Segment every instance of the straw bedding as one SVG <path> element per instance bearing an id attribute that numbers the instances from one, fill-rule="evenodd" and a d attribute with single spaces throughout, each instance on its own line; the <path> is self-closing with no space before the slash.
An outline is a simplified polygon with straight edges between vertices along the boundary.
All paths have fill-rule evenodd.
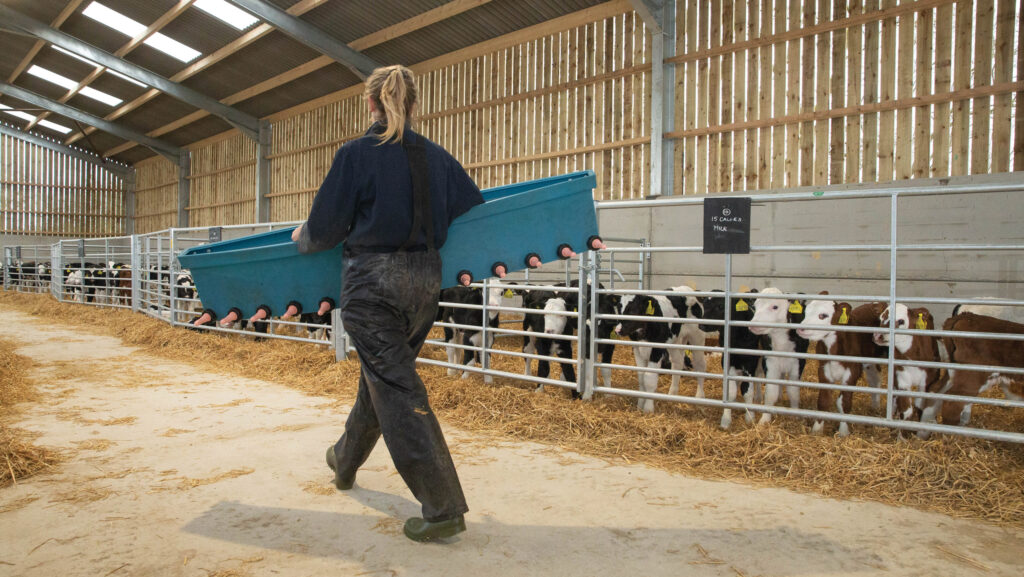
<path id="1" fill-rule="evenodd" d="M 28 375 L 27 370 L 32 364 L 31 360 L 15 353 L 15 345 L 9 340 L 0 338 L 0 488 L 8 486 L 50 467 L 59 460 L 57 452 L 34 445 L 30 437 L 25 431 L 9 426 L 9 420 L 18 409 L 17 404 L 37 400 L 39 395 Z"/>
<path id="2" fill-rule="evenodd" d="M 806 421 L 777 417 L 770 427 L 748 427 L 735 412 L 732 432 L 718 429 L 719 411 L 658 401 L 654 415 L 639 414 L 632 400 L 602 395 L 589 403 L 571 402 L 566 391 L 549 387 L 543 394 L 534 393 L 532 384 L 496 378 L 495 385 L 485 385 L 477 375 L 464 380 L 447 376 L 441 367 L 420 367 L 436 413 L 448 424 L 498 440 L 529 440 L 616 462 L 636 462 L 693 476 L 788 488 L 834 498 L 867 500 L 912 507 L 1024 528 L 1024 450 L 1023 446 L 952 437 L 898 440 L 894 431 L 857 426 L 849 439 L 810 435 Z M 286 342 L 254 342 L 248 339 L 172 328 L 162 322 L 136 314 L 56 303 L 45 296 L 0 293 L 0 304 L 58 322 L 76 324 L 113 335 L 152 354 L 199 365 L 220 372 L 276 381 L 306 391 L 348 402 L 354 398 L 359 369 L 355 361 L 335 363 L 332 351 L 306 344 Z M 975 406 L 974 418 L 979 426 L 1024 431 L 1021 411 Z M 522 372 L 523 360 L 495 355 L 493 363 L 497 369 Z M 636 373 L 617 370 L 613 379 L 616 387 L 636 389 Z M 874 414 L 865 394 L 855 400 L 855 413 Z M 631 365 L 631 352 L 620 346 L 614 362 Z M 721 396 L 720 383 L 709 380 L 705 385 L 708 397 Z M 803 391 L 801 406 L 813 407 L 815 391 Z M 443 360 L 444 350 L 428 346 L 423 355 Z M 516 339 L 499 339 L 498 348 L 518 349 Z M 684 378 L 681 394 L 693 394 L 693 382 Z M 659 392 L 666 392 L 669 378 L 663 377 Z M 711 360 L 708 370 L 719 370 L 717 359 Z M 815 375 L 813 363 L 805 375 Z"/>

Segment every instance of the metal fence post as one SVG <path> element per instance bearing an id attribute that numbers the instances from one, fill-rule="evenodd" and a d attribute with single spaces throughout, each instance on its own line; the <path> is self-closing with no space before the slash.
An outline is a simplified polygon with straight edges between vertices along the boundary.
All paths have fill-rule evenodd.
<path id="1" fill-rule="evenodd" d="M 600 263 L 600 254 L 596 251 L 585 251 L 580 258 L 581 264 L 586 260 L 588 265 L 586 283 L 588 287 L 589 299 L 588 306 L 584 307 L 581 302 L 580 311 L 588 310 L 589 328 L 584 322 L 580 325 L 586 328 L 586 336 L 581 331 L 581 341 L 579 345 L 581 349 L 586 346 L 589 352 L 589 358 L 584 369 L 586 376 L 584 389 L 581 393 L 583 400 L 592 400 L 595 384 L 597 380 L 597 370 L 593 367 L 597 360 L 597 347 L 596 338 L 598 338 L 597 325 L 598 303 L 601 296 L 597 293 L 600 285 L 599 271 Z M 604 383 L 606 387 L 611 383 Z M 584 282 L 581 278 L 581 287 Z"/>
<path id="2" fill-rule="evenodd" d="M 893 396 L 894 385 L 895 327 L 896 286 L 897 263 L 898 192 L 892 192 L 890 206 L 890 267 L 889 322 L 889 341 L 887 367 L 886 420 L 892 420 L 894 415 Z"/>
<path id="3" fill-rule="evenodd" d="M 728 252 L 725 256 L 725 287 L 723 325 L 720 332 L 720 345 L 723 349 L 722 356 L 722 375 L 723 401 L 729 401 L 730 376 L 728 367 L 730 362 L 730 333 L 731 313 L 733 309 L 732 298 L 732 254 Z M 756 384 L 752 384 L 752 386 L 761 386 Z"/>
<path id="4" fill-rule="evenodd" d="M 136 312 L 140 311 L 141 307 L 141 299 L 140 295 L 141 287 L 141 275 L 143 270 L 142 263 L 142 257 L 140 245 L 140 240 L 138 235 L 132 235 L 130 238 L 130 247 L 131 254 L 130 258 L 131 276 L 131 288 L 130 293 L 131 309 Z"/>
<path id="5" fill-rule="evenodd" d="M 4 247 L 3 274 L 3 286 L 4 290 L 8 290 L 10 285 L 10 271 L 11 251 L 10 247 Z"/>
<path id="6" fill-rule="evenodd" d="M 592 271 L 587 260 L 588 251 L 580 254 L 578 265 L 578 282 L 577 331 L 577 392 L 584 398 L 592 397 L 593 391 L 591 368 L 588 363 L 586 351 L 587 343 L 591 340 L 587 328 L 587 317 L 586 313 L 589 309 L 589 295 Z"/>
<path id="7" fill-rule="evenodd" d="M 488 309 L 490 292 L 489 287 L 489 281 L 486 277 L 482 282 L 483 286 L 482 307 L 481 362 L 481 368 L 485 371 L 490 369 L 490 356 L 488 351 L 489 321 L 489 313 Z M 484 383 L 489 384 L 493 383 L 493 378 L 489 373 L 484 372 Z"/>

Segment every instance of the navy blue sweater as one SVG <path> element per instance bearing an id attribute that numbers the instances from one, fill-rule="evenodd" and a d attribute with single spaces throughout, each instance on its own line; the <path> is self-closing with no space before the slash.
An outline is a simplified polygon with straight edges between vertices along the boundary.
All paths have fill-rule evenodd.
<path id="1" fill-rule="evenodd" d="M 413 221 L 413 202 L 412 181 L 407 156 L 401 144 L 393 142 L 381 145 L 376 135 L 383 132 L 384 127 L 375 122 L 362 137 L 345 143 L 336 153 L 332 165 L 313 202 L 310 213 L 299 239 L 298 248 L 302 254 L 331 249 L 344 241 L 346 251 L 355 254 L 363 252 L 393 252 L 402 246 L 409 236 Z M 483 201 L 480 191 L 459 163 L 444 148 L 413 132 L 426 149 L 434 225 L 435 247 L 440 249 L 447 237 L 447 229 L 453 220 Z M 426 245 L 423 231 L 419 231 L 418 249 Z M 410 138 L 412 130 L 406 127 L 406 138 Z"/>

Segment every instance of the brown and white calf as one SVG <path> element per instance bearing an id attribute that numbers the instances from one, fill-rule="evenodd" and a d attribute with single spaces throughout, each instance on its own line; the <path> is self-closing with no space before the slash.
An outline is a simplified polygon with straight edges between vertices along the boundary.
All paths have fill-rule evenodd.
<path id="1" fill-rule="evenodd" d="M 945 335 L 942 339 L 951 363 L 1024 368 L 1024 341 L 994 339 L 979 339 Z M 981 371 L 958 369 L 949 369 L 944 381 L 931 392 L 964 396 L 977 396 L 993 386 L 999 385 L 1008 399 L 1019 401 L 1024 398 L 1012 392 L 1009 386 L 1012 376 L 995 371 Z M 942 328 L 946 331 L 996 333 L 1024 335 L 1024 325 L 996 318 L 969 313 L 961 313 L 946 320 Z M 937 413 L 941 412 L 944 424 L 966 426 L 970 420 L 972 404 L 959 401 L 945 401 L 941 400 L 928 400 L 922 414 L 921 422 L 935 422 Z M 927 438 L 928 434 L 921 430 L 918 437 Z"/>
<path id="2" fill-rule="evenodd" d="M 807 326 L 796 331 L 803 337 L 811 341 L 819 341 L 824 344 L 829 355 L 882 358 L 887 352 L 874 343 L 871 333 L 859 332 L 837 331 L 832 326 L 877 327 L 879 317 L 885 305 L 881 303 L 867 303 L 854 308 L 849 303 L 826 300 L 813 300 L 808 303 L 804 311 L 805 317 L 801 324 Z M 855 386 L 863 372 L 870 386 L 877 389 L 881 386 L 877 364 L 831 360 L 819 362 L 819 379 L 823 378 L 830 383 L 845 386 Z M 852 408 L 852 391 L 842 391 L 834 404 L 840 414 L 849 414 Z M 829 411 L 832 403 L 832 390 L 820 389 L 817 404 L 818 411 Z M 838 435 L 849 436 L 849 425 L 845 422 L 839 422 Z M 822 433 L 824 425 L 823 420 L 816 420 L 811 432 Z M 872 407 L 876 409 L 880 406 L 880 394 L 872 394 Z"/>
<path id="3" fill-rule="evenodd" d="M 928 335 L 912 334 L 896 334 L 894 340 L 894 358 L 897 360 L 939 362 L 938 338 Z M 895 367 L 895 384 L 902 391 L 912 391 L 925 392 L 934 388 L 941 378 L 941 370 L 936 368 L 926 368 L 902 365 Z M 897 304 L 895 308 L 894 323 L 896 329 L 909 329 L 934 330 L 934 320 L 928 309 L 923 307 L 910 309 L 905 304 Z M 896 412 L 903 420 L 919 420 L 924 399 L 899 396 L 896 399 Z M 873 335 L 874 343 L 880 347 L 888 348 L 890 334 L 886 332 L 878 332 Z M 881 328 L 886 329 L 890 326 L 890 307 L 886 307 L 879 316 L 878 323 Z"/>

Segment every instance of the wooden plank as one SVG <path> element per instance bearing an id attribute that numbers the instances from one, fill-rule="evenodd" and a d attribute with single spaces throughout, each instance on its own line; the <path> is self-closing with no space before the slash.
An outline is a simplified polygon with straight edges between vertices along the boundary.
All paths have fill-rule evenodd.
<path id="1" fill-rule="evenodd" d="M 901 15 L 897 20 L 897 60 L 900 73 L 896 79 L 896 98 L 901 99 L 913 97 L 914 75 L 914 41 L 915 13 Z M 914 131 L 913 118 L 913 110 L 900 110 L 895 113 L 896 138 L 893 153 L 893 164 L 895 180 L 909 179 L 912 175 L 912 144 Z"/>
<path id="2" fill-rule="evenodd" d="M 710 126 L 709 115 L 709 102 L 713 95 L 709 92 L 710 59 L 700 59 L 698 63 L 697 75 L 698 79 L 698 97 L 699 101 L 696 128 L 706 128 Z M 705 194 L 709 191 L 708 187 L 709 157 L 709 138 L 703 136 L 696 139 L 695 194 Z M 698 25 L 698 48 L 707 45 L 709 36 L 710 18 L 707 1 L 701 1 Z"/>
<path id="3" fill-rule="evenodd" d="M 805 113 L 814 111 L 815 89 L 815 42 L 813 37 L 803 37 L 802 42 L 802 75 L 800 101 L 800 110 Z M 813 184 L 814 180 L 814 122 L 806 121 L 799 126 L 799 184 L 805 186 Z M 805 0 L 802 15 L 802 25 L 806 28 L 814 25 L 817 9 L 814 0 Z"/>
<path id="4" fill-rule="evenodd" d="M 864 94 L 863 101 L 865 105 L 870 105 L 879 101 L 879 69 L 878 65 L 880 42 L 880 22 L 870 22 L 865 24 L 863 72 Z M 866 113 L 863 120 L 863 173 L 860 182 L 873 182 L 878 180 L 878 142 L 879 118 L 876 113 Z M 865 0 L 865 11 L 877 10 L 879 6 L 879 0 Z"/>
<path id="5" fill-rule="evenodd" d="M 818 110 L 829 108 L 832 84 L 835 75 L 831 69 L 832 49 L 832 37 L 828 32 L 817 35 L 817 53 L 816 72 L 814 81 L 817 85 L 813 109 Z M 814 164 L 812 176 L 814 185 L 819 186 L 827 185 L 830 176 L 829 163 L 831 159 L 829 130 L 830 126 L 828 122 L 814 122 L 813 152 Z M 832 19 L 831 14 L 832 0 L 818 0 L 817 17 L 819 21 L 827 21 Z"/>
<path id="6" fill-rule="evenodd" d="M 773 118 L 780 118 L 786 115 L 787 95 L 787 63 L 786 44 L 778 43 L 774 47 L 773 73 L 774 77 L 773 96 Z M 782 188 L 786 186 L 785 175 L 785 160 L 786 132 L 784 127 L 780 125 L 772 129 L 772 162 L 770 186 L 774 188 Z M 774 25 L 775 35 L 788 29 L 787 21 L 788 0 L 775 0 Z"/>
<path id="7" fill-rule="evenodd" d="M 786 114 L 792 116 L 800 113 L 800 101 L 801 97 L 800 88 L 802 75 L 801 54 L 801 40 L 793 40 L 788 43 L 787 68 L 787 101 Z M 787 128 L 787 140 L 785 158 L 785 171 L 786 175 L 785 186 L 789 187 L 800 186 L 800 124 L 793 124 Z M 789 21 L 791 26 L 799 27 L 802 20 L 802 9 L 800 0 L 791 0 L 789 8 Z"/>
<path id="8" fill-rule="evenodd" d="M 851 36 L 859 35 L 854 30 L 844 29 L 834 31 L 832 45 L 832 76 L 830 108 L 841 108 L 846 106 L 847 86 L 846 66 L 847 62 L 847 44 Z M 846 128 L 844 124 L 844 119 L 833 119 L 830 127 L 831 135 L 828 183 L 837 184 L 848 182 L 843 170 L 846 166 Z M 843 0 L 833 0 L 833 19 L 842 19 L 847 17 L 847 2 Z M 854 2 L 850 9 L 854 10 L 858 3 Z M 855 85 L 859 88 L 859 79 Z"/>
<path id="9" fill-rule="evenodd" d="M 729 124 L 733 123 L 734 104 L 743 99 L 740 95 L 742 89 L 739 85 L 734 92 L 733 61 L 735 54 L 730 52 L 720 56 L 720 73 L 721 91 L 719 124 Z M 733 150 L 732 142 L 734 134 L 727 132 L 721 132 L 719 141 L 717 191 L 730 191 L 735 190 L 732 182 Z M 721 0 L 721 39 L 722 45 L 729 45 L 733 43 L 734 33 L 734 0 Z"/>
<path id="10" fill-rule="evenodd" d="M 721 75 L 722 56 L 718 55 L 709 59 L 708 72 L 708 126 L 716 126 L 721 124 L 721 106 L 722 102 L 721 81 Z M 720 180 L 721 154 L 721 132 L 717 131 L 708 137 L 708 157 L 707 192 L 720 192 L 722 188 Z M 712 0 L 709 17 L 710 46 L 715 47 L 722 45 L 722 6 L 720 2 Z"/>
<path id="11" fill-rule="evenodd" d="M 760 78 L 763 71 L 761 63 L 762 53 L 761 49 L 751 49 L 747 58 L 739 60 L 746 62 L 747 71 L 746 120 L 751 121 L 760 119 L 760 112 L 763 104 L 760 100 Z M 758 152 L 758 130 L 747 130 L 745 134 L 745 157 L 742 176 L 744 190 L 754 190 L 758 188 L 759 159 Z M 755 38 L 761 34 L 760 5 L 762 0 L 748 0 L 746 16 L 746 39 Z"/>
<path id="12" fill-rule="evenodd" d="M 1011 81 L 1013 72 L 1014 21 L 1017 2 L 1013 0 L 998 0 L 996 18 L 994 71 L 992 80 L 995 84 Z M 1009 172 L 1012 154 L 1011 139 L 1012 118 L 1011 113 L 1011 94 L 995 96 L 993 104 L 992 131 L 992 172 Z"/>
<path id="13" fill-rule="evenodd" d="M 972 66 L 971 61 L 971 50 L 973 43 L 972 33 L 974 0 L 964 0 L 956 4 L 955 26 L 954 35 L 955 39 L 953 81 L 953 92 L 969 89 Z M 950 175 L 955 176 L 967 175 L 968 171 L 970 138 L 970 101 L 960 100 L 953 105 L 951 132 L 951 145 L 952 149 Z"/>
<path id="14" fill-rule="evenodd" d="M 697 126 L 698 94 L 699 80 L 697 76 L 698 64 L 694 59 L 685 63 L 685 90 L 686 98 L 685 129 L 692 129 Z M 696 137 L 686 138 L 684 145 L 683 190 L 684 194 L 696 194 Z M 697 51 L 698 41 L 697 32 L 698 0 L 685 0 L 687 8 L 685 16 L 686 20 L 686 45 L 685 54 Z"/>
<path id="15" fill-rule="evenodd" d="M 889 101 L 896 99 L 896 67 L 899 56 L 897 52 L 897 41 L 896 18 L 890 18 L 882 21 L 881 42 L 881 55 L 880 95 L 878 99 L 882 102 Z M 883 182 L 892 181 L 894 176 L 894 165 L 896 117 L 894 111 L 886 111 L 879 114 L 878 151 L 878 181 Z M 883 7 L 889 7 L 896 4 L 896 0 L 883 0 Z"/>
<path id="16" fill-rule="evenodd" d="M 952 68 L 952 46 L 953 10 L 952 6 L 943 6 L 936 9 L 935 26 L 935 45 L 934 94 L 945 94 L 951 90 Z M 950 168 L 950 119 L 951 107 L 947 101 L 935 104 L 934 111 L 935 118 L 931 136 L 932 146 L 931 176 L 936 177 L 948 176 Z"/>
<path id="17" fill-rule="evenodd" d="M 990 85 L 992 81 L 993 20 L 994 16 L 993 0 L 977 0 L 976 31 L 974 42 L 974 87 Z M 971 174 L 983 174 L 989 172 L 990 154 L 990 141 L 992 129 L 990 116 L 991 112 L 991 97 L 974 98 L 971 141 L 971 157 L 970 170 Z"/>
<path id="18" fill-rule="evenodd" d="M 933 81 L 934 58 L 933 41 L 934 10 L 925 10 L 917 14 L 916 81 L 916 96 L 922 96 L 933 93 L 932 85 Z M 913 178 L 924 178 L 930 176 L 930 159 L 931 153 L 930 146 L 932 125 L 931 124 L 932 117 L 931 108 L 927 106 L 921 106 L 913 110 L 914 117 L 913 160 Z M 903 151 L 902 154 L 909 156 L 910 151 Z"/>
<path id="19" fill-rule="evenodd" d="M 7 78 L 7 83 L 13 83 L 28 66 L 41 49 L 47 44 L 42 40 L 37 40 L 27 54 L 19 63 Z M 69 0 L 69 1 L 54 20 L 51 23 L 51 27 L 58 30 L 63 24 L 78 8 L 84 0 Z"/>
<path id="20" fill-rule="evenodd" d="M 1014 163 L 1012 167 L 1014 171 L 1024 171 L 1024 92 L 1018 92 L 1016 95 L 1016 108 L 1014 134 Z M 1024 23 L 1018 25 L 1017 54 L 1017 82 L 1024 81 Z M 1018 16 L 1019 20 L 1024 20 L 1024 9 Z"/>
<path id="21" fill-rule="evenodd" d="M 772 116 L 772 48 L 766 45 L 759 48 L 760 54 L 759 119 L 766 119 Z M 772 137 L 770 127 L 759 128 L 758 164 L 756 172 L 758 189 L 768 189 L 771 185 L 771 169 Z M 772 28 L 774 5 L 772 0 L 761 0 L 760 7 L 761 20 L 760 35 L 765 36 L 774 33 Z"/>

